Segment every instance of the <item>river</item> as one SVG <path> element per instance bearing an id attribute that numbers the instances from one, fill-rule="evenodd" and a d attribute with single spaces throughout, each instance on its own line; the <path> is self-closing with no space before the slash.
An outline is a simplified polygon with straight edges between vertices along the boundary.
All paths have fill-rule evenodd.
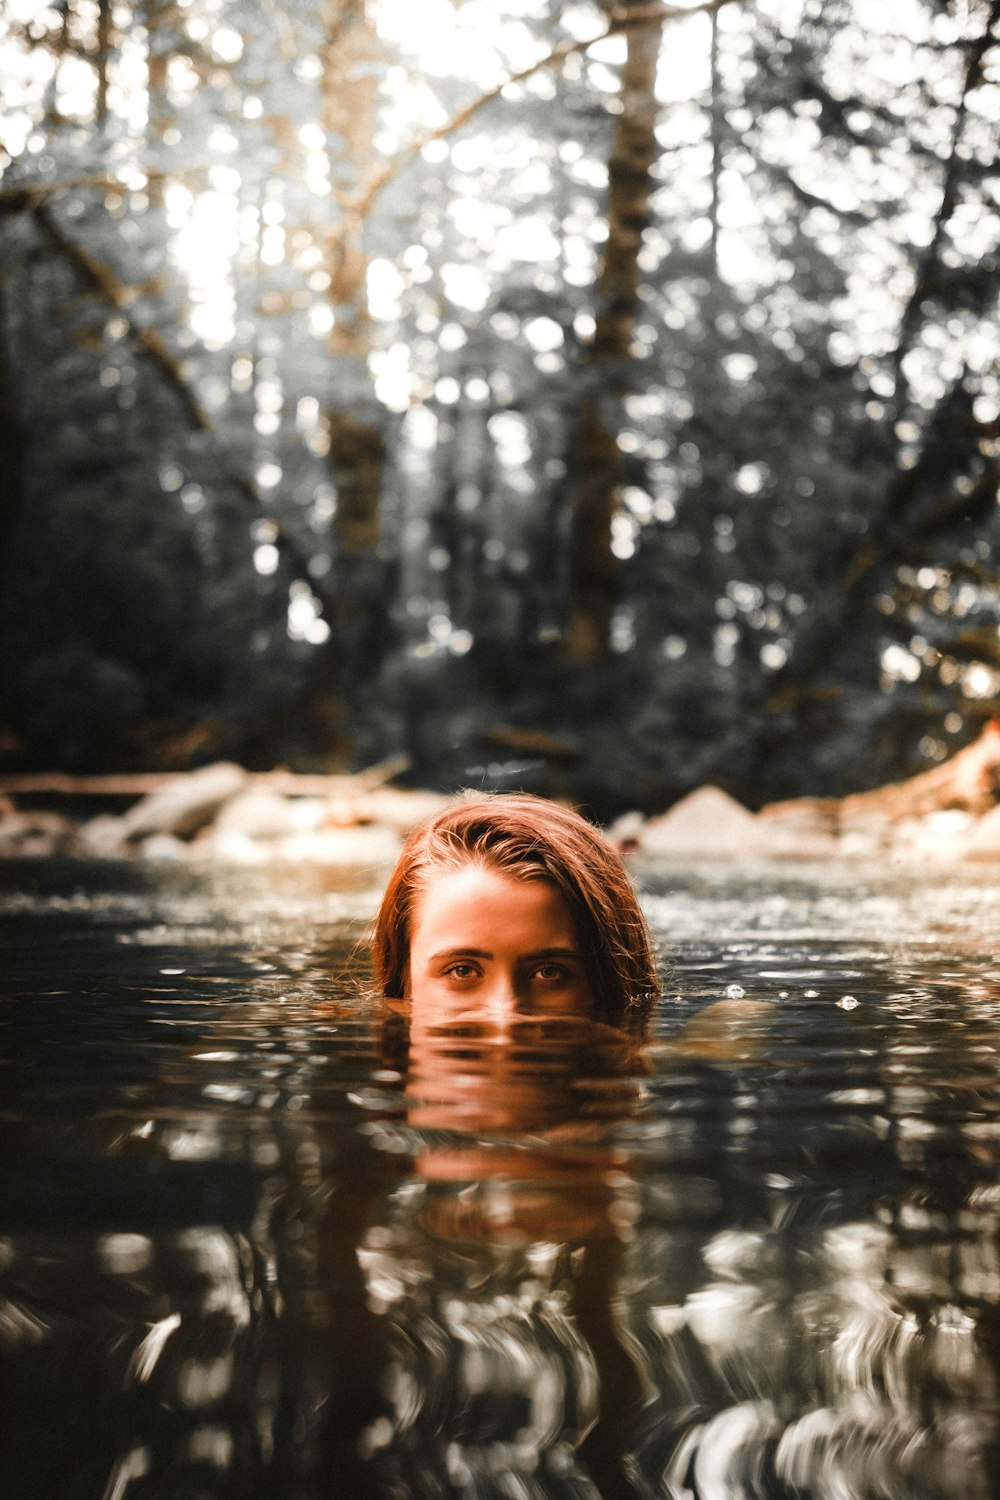
<path id="1" fill-rule="evenodd" d="M 996 872 L 638 870 L 664 963 L 664 996 L 643 1046 L 581 1023 L 527 1026 L 501 1049 L 466 1028 L 415 1052 L 404 1016 L 370 995 L 363 938 L 385 871 L 239 870 L 22 861 L 0 866 L 3 971 L 0 1013 L 0 1494 L 7 1500 L 375 1500 L 627 1500 L 994 1500 L 1000 1490 L 1000 905 Z"/>

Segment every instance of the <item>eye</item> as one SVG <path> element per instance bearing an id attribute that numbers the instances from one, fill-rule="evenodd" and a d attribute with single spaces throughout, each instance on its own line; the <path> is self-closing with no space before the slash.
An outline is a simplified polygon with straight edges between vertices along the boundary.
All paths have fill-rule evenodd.
<path id="1" fill-rule="evenodd" d="M 557 983 L 570 979 L 570 972 L 566 966 L 553 962 L 539 964 L 534 971 L 534 977 L 546 983 Z"/>
<path id="2" fill-rule="evenodd" d="M 459 981 L 468 981 L 478 976 L 479 972 L 478 966 L 468 961 L 456 961 L 448 966 L 443 972 L 446 977 Z"/>

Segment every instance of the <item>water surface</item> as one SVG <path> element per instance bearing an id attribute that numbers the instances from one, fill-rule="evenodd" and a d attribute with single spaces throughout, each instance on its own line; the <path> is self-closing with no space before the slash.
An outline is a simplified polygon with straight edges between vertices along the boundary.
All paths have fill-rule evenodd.
<path id="1" fill-rule="evenodd" d="M 139 1500 L 190 1497 L 516 1497 L 876 1500 L 976 1500 L 1000 1494 L 1000 976 L 996 878 L 854 869 L 784 877 L 773 872 L 640 873 L 666 965 L 664 996 L 644 1048 L 584 1025 L 526 1025 L 501 1049 L 471 1027 L 444 1032 L 412 1055 L 406 1019 L 369 995 L 362 938 L 385 872 L 229 871 L 23 862 L 0 867 L 0 1079 L 0 1495 L 16 1500 Z"/>

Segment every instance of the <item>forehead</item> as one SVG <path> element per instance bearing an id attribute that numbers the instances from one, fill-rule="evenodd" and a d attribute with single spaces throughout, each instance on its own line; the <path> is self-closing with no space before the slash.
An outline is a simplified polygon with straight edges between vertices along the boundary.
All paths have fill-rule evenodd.
<path id="1" fill-rule="evenodd" d="M 542 878 L 521 878 L 472 863 L 453 868 L 440 868 L 431 872 L 423 887 L 417 892 L 411 924 L 410 950 L 426 949 L 430 944 L 447 940 L 450 945 L 486 946 L 487 940 L 499 936 L 514 942 L 522 939 L 533 946 L 566 945 L 576 942 L 572 919 L 563 897 L 554 884 Z"/>

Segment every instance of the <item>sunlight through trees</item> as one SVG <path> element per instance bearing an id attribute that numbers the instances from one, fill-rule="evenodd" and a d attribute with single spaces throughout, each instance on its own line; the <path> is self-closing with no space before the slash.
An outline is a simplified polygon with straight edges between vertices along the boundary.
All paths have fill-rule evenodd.
<path id="1" fill-rule="evenodd" d="M 503 726 L 550 732 L 578 755 L 578 785 L 609 802 L 660 801 L 710 776 L 749 794 L 848 789 L 940 759 L 981 728 L 1000 696 L 997 119 L 1000 114 L 1000 2 L 727 0 L 691 5 L 540 0 L 289 0 L 248 11 L 233 0 L 2 0 L 0 46 L 7 86 L 0 116 L 0 399 L 3 405 L 3 729 L 9 758 L 82 765 L 184 763 L 203 746 L 317 764 L 409 751 L 424 780 L 463 781 L 483 760 L 482 735 Z"/>

